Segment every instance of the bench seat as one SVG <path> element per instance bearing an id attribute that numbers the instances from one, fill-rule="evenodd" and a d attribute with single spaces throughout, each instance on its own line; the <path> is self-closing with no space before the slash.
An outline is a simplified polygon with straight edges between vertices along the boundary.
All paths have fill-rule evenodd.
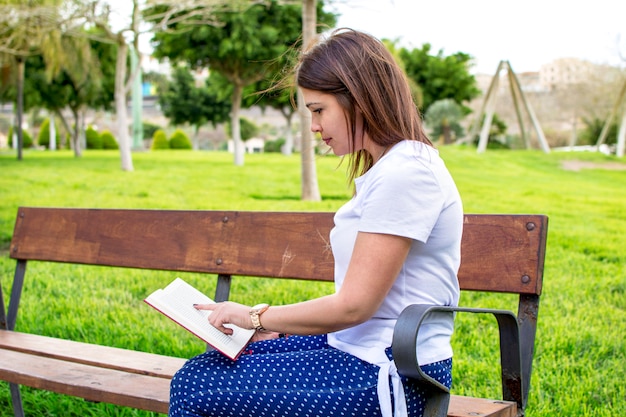
<path id="1" fill-rule="evenodd" d="M 112 403 L 156 412 L 167 413 L 169 400 L 169 385 L 171 377 L 184 364 L 185 359 L 61 339 L 12 331 L 0 330 L 0 379 L 18 384 L 84 398 L 90 401 Z"/>
<path id="2" fill-rule="evenodd" d="M 169 385 L 171 377 L 184 364 L 185 359 L 61 339 L 51 337 L 11 331 L 0 330 L 0 379 L 18 384 L 83 398 L 90 401 L 112 403 L 160 413 L 167 413 L 169 400 Z M 448 415 L 454 417 L 488 416 L 497 417 L 515 417 L 517 413 L 516 403 L 512 402 L 459 396 L 452 395 Z"/>

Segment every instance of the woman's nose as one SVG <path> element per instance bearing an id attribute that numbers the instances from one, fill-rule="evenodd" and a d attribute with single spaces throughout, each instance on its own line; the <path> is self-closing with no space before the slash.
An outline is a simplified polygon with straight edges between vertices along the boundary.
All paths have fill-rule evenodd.
<path id="1" fill-rule="evenodd" d="M 321 125 L 320 127 L 319 123 L 313 122 L 311 122 L 311 126 L 310 128 L 313 133 L 316 133 L 321 132 Z"/>

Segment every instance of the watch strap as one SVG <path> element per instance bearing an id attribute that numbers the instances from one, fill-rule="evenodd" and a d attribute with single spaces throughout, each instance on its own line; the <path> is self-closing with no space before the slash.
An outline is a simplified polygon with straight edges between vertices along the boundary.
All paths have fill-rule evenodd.
<path id="1" fill-rule="evenodd" d="M 260 304 L 253 307 L 250 311 L 250 316 L 252 324 L 254 329 L 258 331 L 263 331 L 267 330 L 262 326 L 260 319 L 261 314 L 265 312 L 269 308 L 269 304 Z"/>

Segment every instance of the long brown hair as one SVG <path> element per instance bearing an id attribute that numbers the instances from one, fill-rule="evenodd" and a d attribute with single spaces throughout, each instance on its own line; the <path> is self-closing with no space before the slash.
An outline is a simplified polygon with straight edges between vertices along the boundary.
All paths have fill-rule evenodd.
<path id="1" fill-rule="evenodd" d="M 388 148 L 405 139 L 419 141 L 432 145 L 423 129 L 418 110 L 413 100 L 406 76 L 382 42 L 366 33 L 344 28 L 333 31 L 328 38 L 322 39 L 302 54 L 296 69 L 296 83 L 300 87 L 334 95 L 345 111 L 348 125 L 351 130 L 353 145 L 355 140 L 357 111 L 363 115 L 364 130 L 375 143 Z M 365 150 L 351 153 L 349 172 L 350 180 L 368 171 L 373 164 L 373 157 Z"/>

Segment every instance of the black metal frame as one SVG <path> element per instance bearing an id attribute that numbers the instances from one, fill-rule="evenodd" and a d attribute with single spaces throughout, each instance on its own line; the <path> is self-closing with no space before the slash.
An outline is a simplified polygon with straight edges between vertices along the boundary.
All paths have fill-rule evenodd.
<path id="1" fill-rule="evenodd" d="M 418 380 L 431 394 L 426 406 L 424 417 L 446 417 L 451 395 L 449 389 L 427 375 L 420 369 L 417 359 L 417 336 L 423 321 L 429 314 L 440 313 L 452 314 L 459 312 L 493 314 L 498 322 L 500 341 L 500 347 L 502 394 L 504 400 L 517 402 L 518 416 L 524 416 L 529 390 L 535 339 L 539 296 L 520 294 L 519 308 L 517 318 L 512 312 L 504 310 L 424 305 L 410 305 L 402 312 L 395 326 L 392 349 L 395 363 L 400 374 Z"/>
<path id="2" fill-rule="evenodd" d="M 5 310 L 2 288 L 0 283 L 0 326 L 6 330 L 14 330 L 16 323 L 18 310 L 23 287 L 27 261 L 18 259 L 14 275 L 13 285 L 11 289 L 11 294 L 9 302 L 8 310 Z M 19 384 L 9 383 L 13 408 L 15 417 L 25 417 Z"/>

